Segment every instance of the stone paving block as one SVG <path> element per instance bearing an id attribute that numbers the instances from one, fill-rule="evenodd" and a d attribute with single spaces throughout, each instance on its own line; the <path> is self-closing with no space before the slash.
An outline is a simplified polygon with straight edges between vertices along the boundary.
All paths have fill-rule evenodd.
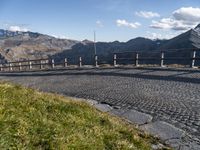
<path id="1" fill-rule="evenodd" d="M 123 113 L 124 113 L 128 110 L 120 109 L 113 109 L 109 112 L 112 114 L 117 116 L 122 117 Z"/>
<path id="2" fill-rule="evenodd" d="M 98 102 L 94 100 L 88 100 L 90 99 L 86 100 L 86 102 L 93 106 L 94 105 L 98 104 Z"/>
<path id="3" fill-rule="evenodd" d="M 106 104 L 95 104 L 94 107 L 103 112 L 108 112 L 112 110 L 112 107 Z"/>
<path id="4" fill-rule="evenodd" d="M 145 124 L 149 122 L 151 122 L 152 118 L 152 116 L 144 113 L 139 112 L 135 110 L 130 110 L 126 111 L 126 112 L 122 114 L 122 118 L 123 117 L 127 119 L 131 122 L 139 125 Z"/>
<path id="5" fill-rule="evenodd" d="M 185 133 L 184 131 L 178 128 L 174 127 L 174 126 L 162 121 L 158 121 L 151 123 L 141 126 L 141 129 L 146 131 L 151 134 L 159 137 L 163 140 L 176 139 L 181 139 Z M 178 142 L 177 140 L 176 143 Z"/>
<path id="6" fill-rule="evenodd" d="M 184 140 L 176 139 L 169 139 L 171 140 L 167 140 L 166 143 L 167 144 L 168 144 L 175 149 L 180 150 L 200 150 L 200 145 L 196 144 L 198 143 L 192 142 L 185 142 Z"/>
<path id="7" fill-rule="evenodd" d="M 187 148 L 187 149 L 188 150 L 200 150 L 200 145 L 196 144 L 198 143 L 192 142 L 194 143 L 190 143 L 189 146 L 190 147 L 184 147 L 186 148 L 184 149 L 186 150 L 186 149 Z"/>

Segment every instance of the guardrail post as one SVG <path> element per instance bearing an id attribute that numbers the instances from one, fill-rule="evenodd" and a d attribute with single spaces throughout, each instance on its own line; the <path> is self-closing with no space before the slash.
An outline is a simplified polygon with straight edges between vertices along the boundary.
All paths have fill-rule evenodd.
<path id="1" fill-rule="evenodd" d="M 135 58 L 135 66 L 137 67 L 139 64 L 139 55 L 140 54 L 136 53 Z"/>
<path id="2" fill-rule="evenodd" d="M 32 67 L 32 63 L 33 62 L 29 61 L 29 68 L 31 71 Z"/>
<path id="3" fill-rule="evenodd" d="M 48 58 L 45 62 L 45 64 L 47 67 L 50 63 L 50 60 Z"/>
<path id="4" fill-rule="evenodd" d="M 3 71 L 3 66 L 4 65 L 0 64 L 0 71 Z"/>
<path id="5" fill-rule="evenodd" d="M 164 52 L 161 52 L 161 59 L 160 66 L 163 67 L 164 65 Z"/>
<path id="6" fill-rule="evenodd" d="M 113 62 L 114 67 L 118 66 L 117 65 L 117 55 L 115 54 L 114 53 Z"/>
<path id="7" fill-rule="evenodd" d="M 196 52 L 196 50 L 193 50 L 191 56 L 191 61 L 192 59 L 191 64 L 191 66 L 190 64 L 191 68 L 194 68 L 195 64 Z"/>
<path id="8" fill-rule="evenodd" d="M 98 57 L 99 56 L 95 55 L 95 67 L 98 67 Z"/>
<path id="9" fill-rule="evenodd" d="M 21 62 L 19 62 L 19 69 L 21 72 L 22 69 Z"/>
<path id="10" fill-rule="evenodd" d="M 82 67 L 82 59 L 83 58 L 79 57 L 79 67 Z"/>
<path id="11" fill-rule="evenodd" d="M 64 61 L 64 67 L 67 67 L 68 65 L 67 58 L 65 58 Z"/>
<path id="12" fill-rule="evenodd" d="M 12 71 L 13 70 L 12 65 L 13 64 L 9 63 L 9 71 Z"/>
<path id="13" fill-rule="evenodd" d="M 40 60 L 40 69 L 43 69 L 43 62 L 44 61 Z"/>
<path id="14" fill-rule="evenodd" d="M 51 59 L 51 67 L 54 68 L 55 67 L 55 63 L 54 59 Z"/>

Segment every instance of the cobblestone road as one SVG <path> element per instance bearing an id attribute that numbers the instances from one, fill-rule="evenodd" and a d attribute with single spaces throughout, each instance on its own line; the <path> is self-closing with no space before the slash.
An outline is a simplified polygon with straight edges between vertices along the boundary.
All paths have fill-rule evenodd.
<path id="1" fill-rule="evenodd" d="M 154 121 L 160 120 L 165 121 L 176 126 L 177 127 L 182 129 L 192 135 L 197 141 L 200 140 L 200 70 L 182 69 L 177 70 L 173 69 L 147 68 L 139 69 L 96 69 L 64 70 L 22 73 L 0 73 L 0 79 L 7 80 L 45 91 L 58 93 L 66 95 L 89 99 L 92 99 L 115 106 L 121 107 L 127 109 L 134 109 L 152 115 Z"/>

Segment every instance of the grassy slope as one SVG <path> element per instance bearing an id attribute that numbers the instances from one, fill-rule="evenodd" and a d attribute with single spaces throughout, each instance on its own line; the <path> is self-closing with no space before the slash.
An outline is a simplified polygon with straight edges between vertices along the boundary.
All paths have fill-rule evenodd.
<path id="1" fill-rule="evenodd" d="M 146 135 L 138 131 L 128 124 L 119 119 L 107 115 L 98 111 L 87 104 L 80 102 L 71 101 L 69 98 L 65 98 L 61 96 L 50 94 L 41 93 L 37 91 L 6 83 L 1 83 L 0 86 L 0 149 L 16 148 L 21 149 L 92 149 L 90 150 L 99 149 L 150 149 L 150 140 L 152 143 L 152 138 L 150 138 Z"/>

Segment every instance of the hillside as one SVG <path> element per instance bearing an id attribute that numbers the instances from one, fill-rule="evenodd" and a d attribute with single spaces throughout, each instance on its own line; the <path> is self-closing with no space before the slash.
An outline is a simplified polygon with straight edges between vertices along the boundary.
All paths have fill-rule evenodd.
<path id="1" fill-rule="evenodd" d="M 12 61 L 27 59 L 47 58 L 47 57 L 62 51 L 63 50 L 71 49 L 72 46 L 78 43 L 78 41 L 72 40 L 62 39 L 58 39 L 54 37 L 37 33 L 29 32 L 13 32 L 4 30 L 0 30 L 0 53 L 4 58 L 5 60 Z"/>
<path id="2" fill-rule="evenodd" d="M 73 149 L 86 149 L 90 150 L 97 149 L 133 149 L 150 150 L 152 145 L 159 144 L 159 140 L 151 137 L 135 128 L 131 125 L 118 118 L 110 116 L 108 114 L 100 112 L 85 103 L 57 95 L 41 93 L 32 89 L 29 89 L 5 83 L 0 83 L 0 130 L 1 128 L 0 137 L 0 149 Z"/>

